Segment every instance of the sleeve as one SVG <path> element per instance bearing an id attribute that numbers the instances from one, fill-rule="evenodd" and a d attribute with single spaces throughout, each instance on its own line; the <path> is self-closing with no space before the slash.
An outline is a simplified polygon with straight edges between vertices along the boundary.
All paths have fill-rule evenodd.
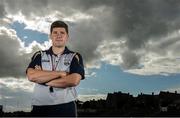
<path id="1" fill-rule="evenodd" d="M 42 67 L 41 62 L 41 52 L 39 51 L 35 53 L 31 59 L 31 61 L 28 66 L 26 70 L 26 74 L 27 73 L 27 69 L 30 68 L 36 69 L 35 68 L 36 64 L 37 65 Z"/>
<path id="2" fill-rule="evenodd" d="M 85 74 L 83 62 L 82 56 L 78 53 L 75 53 L 77 54 L 73 57 L 70 67 L 70 75 L 72 73 L 76 73 L 80 74 L 82 78 L 80 79 L 84 79 L 85 78 Z"/>

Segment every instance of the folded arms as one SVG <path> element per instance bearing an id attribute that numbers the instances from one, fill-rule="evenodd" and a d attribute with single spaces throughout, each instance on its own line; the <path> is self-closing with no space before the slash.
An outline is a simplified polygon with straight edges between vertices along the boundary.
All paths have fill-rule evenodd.
<path id="1" fill-rule="evenodd" d="M 35 69 L 32 68 L 28 68 L 27 71 L 27 76 L 29 81 L 41 84 L 43 84 L 54 87 L 64 88 L 68 87 L 77 86 L 79 83 L 81 79 L 82 78 L 80 74 L 76 73 L 72 73 L 70 74 L 66 72 L 62 71 L 50 71 L 42 70 L 40 66 L 35 66 Z"/>

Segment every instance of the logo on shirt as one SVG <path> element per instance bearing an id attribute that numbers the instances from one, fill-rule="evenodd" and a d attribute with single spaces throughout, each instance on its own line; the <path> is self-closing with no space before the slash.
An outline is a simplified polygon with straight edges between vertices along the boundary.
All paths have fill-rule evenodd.
<path id="1" fill-rule="evenodd" d="M 64 65 L 66 66 L 70 65 L 70 59 L 66 58 L 64 60 Z"/>

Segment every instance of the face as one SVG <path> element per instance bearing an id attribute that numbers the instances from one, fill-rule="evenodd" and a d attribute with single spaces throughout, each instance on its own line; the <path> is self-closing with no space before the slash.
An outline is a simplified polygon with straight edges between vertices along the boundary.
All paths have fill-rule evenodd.
<path id="1" fill-rule="evenodd" d="M 58 28 L 53 28 L 52 33 L 50 35 L 51 41 L 52 39 L 52 45 L 55 47 L 64 47 L 65 46 L 67 41 L 68 41 L 68 35 L 65 29 L 66 28 L 56 27 Z"/>

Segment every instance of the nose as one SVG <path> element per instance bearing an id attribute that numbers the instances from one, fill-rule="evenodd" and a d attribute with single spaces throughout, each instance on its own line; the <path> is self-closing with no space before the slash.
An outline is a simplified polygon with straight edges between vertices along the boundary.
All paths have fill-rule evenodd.
<path id="1" fill-rule="evenodd" d="M 57 37 L 62 37 L 62 34 L 61 33 L 57 33 Z"/>

